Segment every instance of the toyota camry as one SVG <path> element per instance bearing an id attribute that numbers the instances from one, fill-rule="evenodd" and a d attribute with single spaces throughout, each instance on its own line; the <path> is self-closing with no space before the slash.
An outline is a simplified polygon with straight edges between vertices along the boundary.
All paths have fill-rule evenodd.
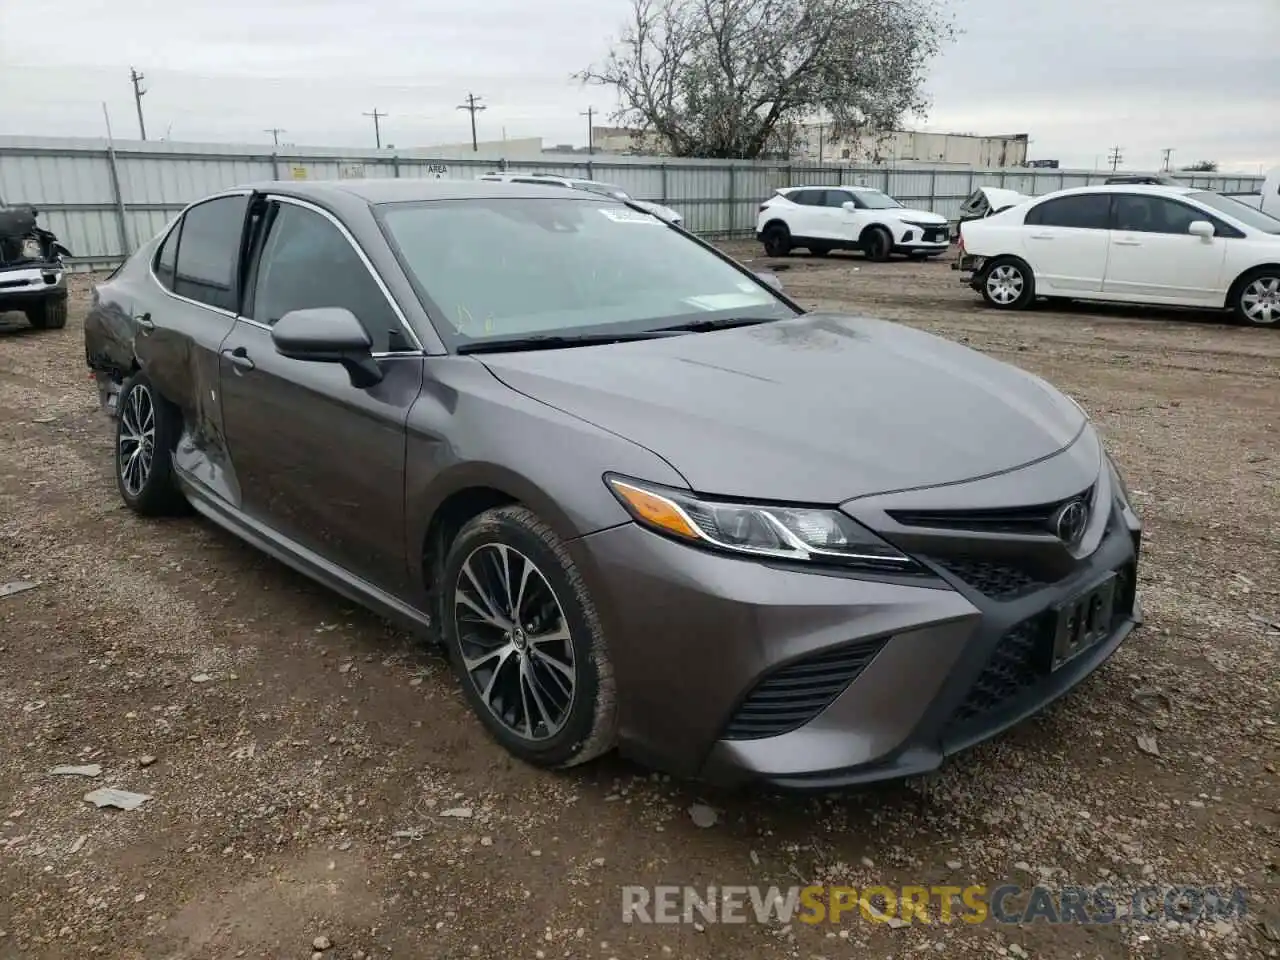
<path id="1" fill-rule="evenodd" d="M 335 590 L 444 644 L 472 710 L 501 746 L 533 765 L 568 768 L 615 749 L 673 774 L 721 782 L 825 788 L 918 773 L 1038 712 L 1096 670 L 1140 621 L 1136 579 L 1141 527 L 1121 476 L 1082 407 L 1040 378 L 948 340 L 880 319 L 804 311 L 771 281 L 643 209 L 616 198 L 512 183 L 376 180 L 248 185 L 194 202 L 96 288 L 85 330 L 86 357 L 116 427 L 115 474 L 123 503 L 143 516 L 191 508 Z"/>

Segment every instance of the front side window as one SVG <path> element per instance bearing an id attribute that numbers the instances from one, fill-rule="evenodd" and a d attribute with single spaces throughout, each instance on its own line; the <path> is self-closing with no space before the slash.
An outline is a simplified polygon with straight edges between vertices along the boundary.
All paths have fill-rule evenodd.
<path id="1" fill-rule="evenodd" d="M 241 241 L 249 198 L 247 194 L 213 199 L 190 208 L 182 218 L 180 242 L 174 272 L 173 293 L 224 310 L 235 311 L 238 306 L 237 273 Z"/>
<path id="2" fill-rule="evenodd" d="M 271 326 L 287 312 L 301 309 L 339 307 L 350 310 L 370 334 L 373 352 L 405 349 L 399 319 L 367 267 L 341 231 L 323 215 L 295 204 L 279 203 L 259 260 L 251 318 Z"/>
<path id="3" fill-rule="evenodd" d="M 827 190 L 825 199 L 827 207 L 841 208 L 845 202 L 849 202 L 853 200 L 853 196 L 848 191 L 832 190 Z"/>
<path id="4" fill-rule="evenodd" d="M 1081 194 L 1052 199 L 1038 204 L 1026 213 L 1025 224 L 1083 229 L 1109 230 L 1111 199 L 1110 194 Z"/>
<path id="5" fill-rule="evenodd" d="M 694 320 L 739 317 L 782 319 L 796 312 L 764 285 L 657 218 L 614 202 L 567 196 L 554 199 L 503 198 L 383 204 L 376 210 L 387 236 L 444 339 L 453 346 L 494 337 L 597 332 L 637 332 Z"/>
<path id="6" fill-rule="evenodd" d="M 1121 231 L 1187 235 L 1190 224 L 1194 221 L 1210 219 L 1205 215 L 1192 208 L 1159 196 L 1134 194 L 1117 196 L 1115 200 L 1114 229 Z"/>

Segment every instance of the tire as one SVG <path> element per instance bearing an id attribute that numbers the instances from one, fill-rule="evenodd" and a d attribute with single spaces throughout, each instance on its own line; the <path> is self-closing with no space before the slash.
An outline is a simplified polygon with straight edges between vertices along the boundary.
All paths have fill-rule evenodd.
<path id="1" fill-rule="evenodd" d="M 493 738 L 519 759 L 541 768 L 560 769 L 582 764 L 612 750 L 616 740 L 616 696 L 612 668 L 596 608 L 561 539 L 527 507 L 512 505 L 485 511 L 467 523 L 447 550 L 442 581 L 442 625 L 445 645 L 469 703 Z M 512 592 L 522 622 L 511 622 Z"/>
<path id="2" fill-rule="evenodd" d="M 1280 324 L 1280 267 L 1262 267 L 1246 274 L 1233 286 L 1231 306 L 1238 320 L 1253 326 L 1275 327 Z"/>
<path id="3" fill-rule="evenodd" d="M 47 299 L 25 311 L 27 318 L 31 326 L 36 329 L 61 329 L 66 326 L 68 314 L 68 300 L 66 296 Z"/>
<path id="4" fill-rule="evenodd" d="M 770 223 L 763 232 L 762 241 L 766 254 L 770 256 L 783 257 L 788 256 L 792 248 L 791 236 L 788 228 L 785 224 L 777 223 Z"/>
<path id="5" fill-rule="evenodd" d="M 871 227 L 863 235 L 862 244 L 866 257 L 873 262 L 885 262 L 889 260 L 892 253 L 893 239 L 887 230 L 882 227 Z"/>
<path id="6" fill-rule="evenodd" d="M 143 516 L 171 515 L 185 512 L 187 503 L 176 483 L 172 468 L 172 455 L 181 431 L 181 416 L 176 407 L 161 396 L 141 371 L 128 378 L 121 388 L 117 402 L 116 435 L 114 462 L 117 486 L 123 501 L 129 509 Z"/>
<path id="7" fill-rule="evenodd" d="M 997 309 L 1010 310 L 1020 310 L 1028 308 L 1035 301 L 1035 287 L 1034 276 L 1029 266 L 1022 260 L 1011 257 L 1001 257 L 992 260 L 985 268 L 980 278 L 980 291 L 987 304 Z"/>

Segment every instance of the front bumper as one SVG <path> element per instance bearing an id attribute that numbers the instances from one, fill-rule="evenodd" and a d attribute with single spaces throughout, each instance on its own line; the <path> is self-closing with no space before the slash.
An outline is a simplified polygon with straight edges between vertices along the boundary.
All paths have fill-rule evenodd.
<path id="1" fill-rule="evenodd" d="M 936 769 L 945 758 L 1002 732 L 1071 690 L 1111 655 L 1142 619 L 1135 587 L 1141 525 L 1131 513 L 1116 506 L 1100 545 L 1067 576 L 1016 600 L 993 600 L 955 577 L 920 585 L 871 581 L 772 566 L 693 550 L 629 523 L 573 541 L 572 549 L 593 591 L 609 643 L 619 695 L 620 748 L 626 755 L 675 774 L 727 785 L 761 781 L 788 788 L 823 789 L 918 774 Z M 1112 571 L 1121 571 L 1124 583 L 1107 636 L 1053 673 L 1043 659 L 1052 607 L 1086 589 Z M 761 707 L 771 723 L 787 710 L 800 725 L 760 736 Z"/>
<path id="2" fill-rule="evenodd" d="M 949 224 L 945 223 L 934 225 L 902 224 L 895 230 L 894 245 L 895 252 L 905 253 L 915 251 L 939 252 L 948 249 L 951 241 Z"/>
<path id="3" fill-rule="evenodd" d="M 67 275 L 64 267 L 57 264 L 38 264 L 29 266 L 0 268 L 0 310 L 19 309 L 32 302 L 67 295 Z"/>

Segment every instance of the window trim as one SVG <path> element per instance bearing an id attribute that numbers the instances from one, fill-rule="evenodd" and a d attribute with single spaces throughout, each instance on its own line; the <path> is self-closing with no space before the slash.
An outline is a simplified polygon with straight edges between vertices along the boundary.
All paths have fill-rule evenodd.
<path id="1" fill-rule="evenodd" d="M 421 357 L 426 354 L 425 347 L 366 254 L 349 230 L 330 212 L 315 204 L 295 197 L 266 192 L 261 195 L 269 203 L 287 203 L 319 214 L 335 226 L 347 242 L 352 247 L 390 306 L 409 342 L 417 346 L 408 350 L 372 352 L 372 356 L 376 359 L 410 356 Z M 272 330 L 269 325 L 243 315 L 237 315 L 236 320 L 267 331 Z M 255 279 L 263 246 L 258 245 L 253 254 L 252 272 Z"/>
<path id="2" fill-rule="evenodd" d="M 252 195 L 255 191 L 241 188 L 213 194 L 202 198 L 186 206 L 163 233 L 152 256 L 149 258 L 148 271 L 151 278 L 166 295 L 181 302 L 204 309 L 222 316 L 234 319 L 238 318 L 237 312 L 218 307 L 180 295 L 166 287 L 155 274 L 155 263 L 163 243 L 172 232 L 183 225 L 187 214 L 190 210 L 205 203 L 220 199 Z M 244 235 L 244 226 L 242 225 L 240 243 L 243 247 Z"/>

